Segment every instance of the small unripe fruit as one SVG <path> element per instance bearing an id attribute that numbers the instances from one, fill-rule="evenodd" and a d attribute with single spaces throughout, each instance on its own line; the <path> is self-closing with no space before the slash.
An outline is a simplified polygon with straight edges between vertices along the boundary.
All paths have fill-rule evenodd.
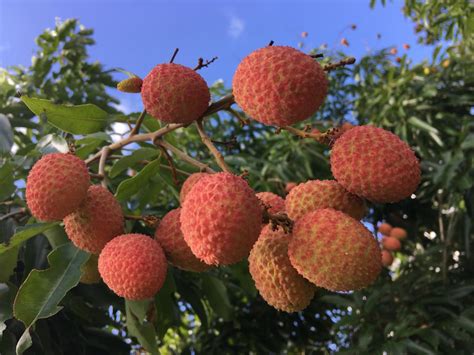
<path id="1" fill-rule="evenodd" d="M 26 199 L 28 207 L 35 218 L 42 221 L 52 221 L 61 220 L 70 213 L 77 209 L 86 196 L 88 188 L 90 184 L 90 179 L 87 167 L 83 160 L 71 154 L 56 153 L 52 153 L 44 156 L 38 161 L 34 165 L 29 173 L 26 184 Z"/>
<path id="2" fill-rule="evenodd" d="M 140 93 L 142 87 L 143 81 L 141 78 L 135 77 L 131 77 L 121 81 L 117 84 L 117 89 L 122 92 L 129 93 Z"/>
<path id="3" fill-rule="evenodd" d="M 389 236 L 386 236 L 382 238 L 382 245 L 385 250 L 393 251 L 397 251 L 401 249 L 401 242 L 397 238 Z"/>
<path id="4" fill-rule="evenodd" d="M 332 209 L 320 209 L 306 214 L 295 222 L 292 237 L 289 244 L 289 256 L 291 263 L 300 274 L 317 286 L 333 291 L 346 291 L 362 289 L 373 283 L 381 271 L 381 253 L 378 243 L 371 233 L 358 221 L 342 212 Z"/>
<path id="5" fill-rule="evenodd" d="M 390 224 L 386 223 L 381 223 L 378 228 L 378 232 L 382 234 L 382 235 L 389 236 L 391 231 L 393 227 Z"/>
<path id="6" fill-rule="evenodd" d="M 268 46 L 255 51 L 243 59 L 236 70 L 233 80 L 233 93 L 238 104 L 247 115 L 260 122 L 267 125 L 283 126 L 290 125 L 305 120 L 317 111 L 323 102 L 327 94 L 328 81 L 321 65 L 310 56 L 294 48 L 283 46 Z"/>
<path id="7" fill-rule="evenodd" d="M 346 38 L 342 38 L 340 42 L 342 46 L 343 45 L 344 46 L 349 47 L 349 43 L 347 39 Z"/>
<path id="8" fill-rule="evenodd" d="M 167 271 L 167 262 L 163 251 L 159 244 L 154 239 L 142 234 L 124 234 L 113 239 L 104 247 L 99 257 L 98 267 L 101 276 L 106 285 L 116 294 L 129 300 L 142 300 L 152 298 L 161 288 L 165 280 Z"/>
<path id="9" fill-rule="evenodd" d="M 285 200 L 281 197 L 273 193 L 269 192 L 261 192 L 256 194 L 257 198 L 264 204 L 268 207 L 268 212 L 272 214 L 280 213 L 281 212 L 285 212 Z"/>
<path id="10" fill-rule="evenodd" d="M 227 173 L 215 173 L 203 178 L 198 181 L 187 195 L 182 207 L 180 218 L 182 231 L 186 242 L 190 247 L 194 255 L 209 265 L 229 265 L 240 261 L 248 255 L 260 232 L 262 221 L 262 209 L 260 203 L 254 192 L 243 178 Z"/>
<path id="11" fill-rule="evenodd" d="M 291 237 L 280 229 L 273 231 L 268 224 L 263 229 L 249 256 L 249 271 L 262 298 L 270 305 L 279 310 L 287 312 L 295 312 L 300 311 L 307 307 L 314 295 L 315 290 L 315 286 L 302 277 L 291 265 L 288 255 L 288 244 Z"/>
<path id="12" fill-rule="evenodd" d="M 346 132 L 336 140 L 332 150 L 330 159 L 332 172 L 336 180 L 347 190 L 356 195 L 377 203 L 397 202 L 410 196 L 416 189 L 420 181 L 420 168 L 418 159 L 408 145 L 392 133 L 383 129 L 371 126 L 358 126 Z"/>
<path id="13" fill-rule="evenodd" d="M 409 50 L 410 49 L 410 45 L 406 43 L 404 45 L 403 43 L 403 47 L 405 50 Z"/>
<path id="14" fill-rule="evenodd" d="M 449 67 L 450 63 L 450 60 L 447 59 L 443 61 L 442 64 L 443 68 L 445 68 Z"/>
<path id="15" fill-rule="evenodd" d="M 90 255 L 89 259 L 81 266 L 81 275 L 80 282 L 86 284 L 95 284 L 100 283 L 101 279 L 98 269 L 98 255 Z"/>
<path id="16" fill-rule="evenodd" d="M 382 250 L 381 252 L 382 258 L 382 265 L 386 267 L 388 267 L 392 264 L 394 259 L 392 254 L 391 252 L 386 250 Z"/>
<path id="17" fill-rule="evenodd" d="M 289 217 L 294 220 L 301 218 L 304 214 L 318 209 L 327 208 L 333 208 L 341 211 L 359 220 L 366 214 L 366 207 L 363 200 L 345 190 L 339 183 L 334 180 L 311 180 L 297 185 L 287 196 L 285 202 L 287 212 Z"/>
<path id="18" fill-rule="evenodd" d="M 397 48 L 392 48 L 390 51 L 390 52 L 392 55 L 396 55 L 398 52 Z"/>
<path id="19" fill-rule="evenodd" d="M 78 248 L 93 254 L 99 254 L 103 247 L 113 238 L 123 233 L 124 229 L 124 216 L 120 205 L 113 195 L 105 188 L 99 185 L 94 185 L 89 187 L 86 198 L 75 211 L 64 218 L 64 224 L 66 232 L 69 238 L 74 244 Z"/>
<path id="20" fill-rule="evenodd" d="M 201 261 L 194 255 L 184 239 L 181 229 L 180 217 L 181 207 L 168 212 L 160 222 L 155 232 L 155 238 L 162 247 L 169 262 L 173 265 L 183 270 L 195 272 L 201 272 L 209 269 L 209 266 Z"/>
<path id="21" fill-rule="evenodd" d="M 196 182 L 200 180 L 203 177 L 209 175 L 208 173 L 194 173 L 187 178 L 183 184 L 180 191 L 180 202 L 182 205 L 185 199 L 185 198 Z"/>
<path id="22" fill-rule="evenodd" d="M 394 227 L 390 232 L 389 236 L 392 237 L 402 240 L 407 238 L 407 232 L 405 229 L 397 227 Z"/>
<path id="23" fill-rule="evenodd" d="M 201 117 L 208 107 L 210 99 L 210 93 L 206 83 L 200 75 L 190 68 L 178 64 L 170 63 L 165 64 L 160 64 L 153 68 L 143 81 L 141 93 L 143 102 L 146 110 L 150 115 L 166 123 L 181 123 L 188 124 Z"/>

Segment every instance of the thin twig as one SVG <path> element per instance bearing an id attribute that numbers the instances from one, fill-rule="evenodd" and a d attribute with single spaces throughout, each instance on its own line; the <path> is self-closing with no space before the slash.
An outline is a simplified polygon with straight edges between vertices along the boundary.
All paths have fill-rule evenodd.
<path id="1" fill-rule="evenodd" d="M 110 152 L 110 148 L 107 146 L 102 148 L 100 157 L 99 164 L 98 172 L 99 176 L 102 176 L 102 180 L 101 183 L 103 187 L 107 188 L 107 179 L 106 175 L 105 168 L 107 157 Z"/>
<path id="2" fill-rule="evenodd" d="M 330 63 L 324 66 L 323 69 L 324 71 L 328 72 L 337 68 L 342 67 L 346 65 L 354 64 L 356 61 L 357 60 L 353 57 L 349 57 L 343 59 L 338 62 L 334 63 Z"/>
<path id="3" fill-rule="evenodd" d="M 310 57 L 317 59 L 315 58 L 323 58 L 324 56 L 325 55 L 321 53 L 318 53 L 314 54 L 310 54 Z"/>
<path id="4" fill-rule="evenodd" d="M 172 158 L 169 154 L 167 150 L 167 149 L 160 145 L 158 145 L 159 147 L 162 151 L 169 165 L 172 175 L 173 181 L 175 185 L 175 186 L 179 186 L 179 182 L 177 178 L 177 175 L 175 166 Z"/>
<path id="5" fill-rule="evenodd" d="M 2 216 L 0 216 L 0 221 L 2 221 L 11 217 L 18 215 L 22 215 L 26 214 L 26 208 L 19 208 L 18 210 L 14 211 L 13 211 Z"/>
<path id="6" fill-rule="evenodd" d="M 188 162 L 188 163 L 197 167 L 201 170 L 200 171 L 211 173 L 215 173 L 215 171 L 207 165 L 193 158 L 184 152 L 162 139 L 160 139 L 156 141 L 156 143 L 162 146 L 170 151 L 182 160 Z"/>
<path id="7" fill-rule="evenodd" d="M 157 227 L 160 221 L 160 218 L 156 216 L 152 215 L 137 216 L 135 215 L 124 215 L 125 219 L 130 220 L 139 221 L 143 221 L 148 227 L 155 228 Z"/>
<path id="8" fill-rule="evenodd" d="M 137 120 L 135 125 L 131 131 L 130 132 L 129 136 L 132 136 L 138 133 L 141 126 L 143 122 L 146 115 L 146 110 L 143 110 L 140 114 Z"/>
<path id="9" fill-rule="evenodd" d="M 268 45 L 269 46 L 271 46 L 275 43 L 273 42 L 275 41 L 271 40 Z"/>
<path id="10" fill-rule="evenodd" d="M 205 67 L 207 67 L 219 58 L 216 56 L 209 60 L 204 61 L 204 59 L 199 57 L 197 66 L 194 68 L 192 69 L 195 71 L 199 70 Z"/>
<path id="11" fill-rule="evenodd" d="M 198 132 L 200 136 L 203 143 L 207 146 L 211 153 L 214 157 L 217 163 L 217 164 L 223 171 L 228 172 L 232 172 L 231 170 L 225 162 L 224 158 L 222 155 L 212 142 L 208 135 L 206 133 L 203 127 L 202 119 L 198 119 L 196 123 Z"/>
<path id="12" fill-rule="evenodd" d="M 179 51 L 179 48 L 176 48 L 174 51 L 172 56 L 170 60 L 170 63 L 173 63 Z"/>
<path id="13" fill-rule="evenodd" d="M 240 122 L 241 127 L 245 126 L 243 125 L 248 125 L 250 122 L 251 121 L 241 115 L 240 112 L 237 111 L 229 107 L 226 111 L 228 112 L 238 119 Z"/>

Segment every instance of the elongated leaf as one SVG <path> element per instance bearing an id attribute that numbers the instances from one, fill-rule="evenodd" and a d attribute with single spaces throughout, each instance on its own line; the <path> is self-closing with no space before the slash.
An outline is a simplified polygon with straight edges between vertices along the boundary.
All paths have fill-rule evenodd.
<path id="1" fill-rule="evenodd" d="M 409 123 L 415 127 L 416 127 L 422 130 L 433 133 L 437 135 L 439 133 L 438 130 L 427 123 L 423 121 L 416 117 L 413 116 L 408 119 L 408 121 Z"/>
<path id="2" fill-rule="evenodd" d="M 139 162 L 139 161 L 144 160 L 155 159 L 159 155 L 159 151 L 157 149 L 149 148 L 142 148 L 135 151 L 130 155 L 124 157 L 116 161 L 111 170 L 109 175 L 112 179 L 123 171 Z"/>
<path id="3" fill-rule="evenodd" d="M 150 179 L 152 177 L 158 173 L 159 169 L 159 165 L 160 159 L 156 159 L 145 166 L 138 174 L 131 178 L 126 180 L 122 181 L 118 187 L 116 193 L 116 198 L 121 201 L 126 200 L 132 196 L 136 193 L 141 189 L 144 188 Z"/>
<path id="4" fill-rule="evenodd" d="M 12 248 L 5 252 L 1 254 L 0 255 L 0 282 L 4 282 L 8 281 L 13 271 L 17 264 L 17 260 L 19 248 L 19 246 Z"/>
<path id="5" fill-rule="evenodd" d="M 13 144 L 13 133 L 11 125 L 9 120 L 5 115 L 1 114 L 0 115 L 0 153 L 6 153 L 10 151 Z"/>
<path id="6" fill-rule="evenodd" d="M 6 328 L 5 321 L 12 318 L 13 312 L 13 304 L 15 296 L 17 292 L 17 288 L 14 284 L 6 283 L 1 283 L 0 286 L 0 339 L 4 329 Z"/>
<path id="7" fill-rule="evenodd" d="M 53 222 L 51 223 L 45 223 L 31 224 L 24 227 L 20 227 L 16 229 L 16 233 L 12 236 L 8 243 L 0 244 L 0 254 L 17 246 L 29 239 L 57 225 L 59 222 Z"/>
<path id="8" fill-rule="evenodd" d="M 22 96 L 21 99 L 27 105 L 30 110 L 38 116 L 44 114 L 50 124 L 66 132 L 74 134 L 87 134 L 101 131 L 105 126 L 108 116 L 107 112 L 92 104 L 88 104 L 73 106 L 55 104 L 48 100 L 33 98 L 26 96 Z"/>
<path id="9" fill-rule="evenodd" d="M 225 320 L 229 320 L 231 318 L 233 309 L 230 303 L 226 287 L 222 281 L 210 275 L 203 275 L 203 281 L 202 288 L 203 292 L 206 296 L 211 306 L 216 313 Z"/>
<path id="10" fill-rule="evenodd" d="M 132 313 L 132 308 L 136 308 L 138 305 L 132 305 L 126 300 L 126 317 L 127 329 L 129 334 L 137 338 L 139 342 L 146 350 L 152 354 L 158 354 L 158 347 L 156 337 L 156 332 L 152 324 L 147 322 L 143 322 L 143 319 L 139 319 L 137 315 L 133 311 Z"/>
<path id="11" fill-rule="evenodd" d="M 13 169 L 12 165 L 8 163 L 6 163 L 1 167 L 0 168 L 0 201 L 2 201 L 6 199 L 12 195 L 15 192 L 16 188 L 14 184 L 14 180 Z"/>
<path id="12" fill-rule="evenodd" d="M 163 286 L 155 297 L 156 315 L 156 320 L 155 325 L 157 329 L 159 339 L 162 339 L 166 332 L 171 326 L 179 324 L 179 311 L 175 302 L 174 303 L 173 294 L 176 290 L 176 287 L 172 271 L 169 270 L 164 284 Z"/>

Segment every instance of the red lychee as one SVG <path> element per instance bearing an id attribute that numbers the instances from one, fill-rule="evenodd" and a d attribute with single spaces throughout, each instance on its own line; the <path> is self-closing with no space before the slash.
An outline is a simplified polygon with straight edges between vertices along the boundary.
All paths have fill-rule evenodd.
<path id="1" fill-rule="evenodd" d="M 381 223 L 378 228 L 378 232 L 382 234 L 387 236 L 391 234 L 390 233 L 393 227 L 390 224 L 386 223 Z"/>
<path id="2" fill-rule="evenodd" d="M 209 175 L 208 173 L 194 173 L 189 176 L 184 182 L 181 188 L 180 193 L 180 203 L 183 204 L 185 198 L 196 182 L 200 180 L 203 177 Z"/>
<path id="3" fill-rule="evenodd" d="M 269 207 L 268 211 L 272 214 L 280 213 L 281 212 L 285 212 L 285 200 L 281 197 L 273 193 L 269 192 L 261 192 L 256 194 L 257 198 L 264 204 L 268 207 Z"/>
<path id="4" fill-rule="evenodd" d="M 385 250 L 393 251 L 397 251 L 401 249 L 401 244 L 400 240 L 394 237 L 388 236 L 384 236 L 382 239 L 382 245 Z"/>
<path id="5" fill-rule="evenodd" d="M 407 232 L 405 229 L 398 227 L 396 227 L 392 229 L 388 235 L 391 237 L 398 238 L 396 239 L 402 240 L 407 238 Z"/>
<path id="6" fill-rule="evenodd" d="M 393 256 L 391 252 L 386 250 L 382 250 L 381 252 L 382 258 L 382 262 L 383 266 L 388 267 L 393 263 Z"/>

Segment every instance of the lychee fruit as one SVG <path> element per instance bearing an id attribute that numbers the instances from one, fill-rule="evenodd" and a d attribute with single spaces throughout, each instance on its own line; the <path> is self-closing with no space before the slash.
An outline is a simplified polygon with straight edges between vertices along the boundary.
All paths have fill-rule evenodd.
<path id="1" fill-rule="evenodd" d="M 168 212 L 160 222 L 155 232 L 155 238 L 162 247 L 169 262 L 173 265 L 183 270 L 195 272 L 201 272 L 209 269 L 209 265 L 206 264 L 198 259 L 192 252 L 190 248 L 185 241 L 181 229 L 180 217 L 181 207 Z"/>
<path id="2" fill-rule="evenodd" d="M 257 198 L 265 205 L 268 207 L 268 212 L 272 214 L 280 213 L 281 212 L 285 212 L 285 200 L 281 197 L 273 193 L 269 192 L 261 192 L 256 194 Z"/>
<path id="3" fill-rule="evenodd" d="M 52 153 L 44 156 L 38 161 L 34 165 L 29 173 L 26 184 L 26 199 L 28 207 L 34 217 L 42 221 L 52 221 L 61 220 L 67 215 L 77 209 L 86 196 L 88 188 L 90 184 L 90 179 L 87 167 L 83 160 L 71 154 L 57 153 Z"/>
<path id="4" fill-rule="evenodd" d="M 293 182 L 287 182 L 285 186 L 285 191 L 288 193 L 295 187 L 297 186 L 297 183 Z"/>
<path id="5" fill-rule="evenodd" d="M 92 254 L 86 262 L 82 265 L 80 269 L 81 271 L 81 275 L 80 282 L 86 284 L 95 284 L 100 283 L 101 279 L 98 269 L 98 255 L 94 255 Z"/>
<path id="6" fill-rule="evenodd" d="M 291 236 L 287 234 L 281 229 L 273 231 L 268 224 L 263 229 L 257 241 L 254 245 L 250 253 L 249 260 L 249 271 L 261 296 L 268 304 L 281 311 L 290 312 L 295 312 L 300 311 L 307 307 L 314 296 L 315 286 L 302 277 L 291 265 L 288 255 L 288 244 Z"/>
<path id="7" fill-rule="evenodd" d="M 334 144 L 330 159 L 332 172 L 336 180 L 348 191 L 361 197 L 377 203 L 397 202 L 410 196 L 416 189 L 420 181 L 420 169 L 419 162 L 414 153 L 407 144 L 394 134 L 383 129 L 371 126 L 357 126 L 343 134 Z"/>
<path id="8" fill-rule="evenodd" d="M 170 63 L 156 65 L 144 79 L 141 92 L 142 98 L 146 111 L 152 116 L 166 123 L 181 123 L 188 124 L 201 117 L 208 107 L 210 99 L 210 93 L 205 81 L 200 75 L 190 68 L 178 64 Z"/>
<path id="9" fill-rule="evenodd" d="M 141 78 L 137 77 L 131 77 L 121 81 L 117 84 L 117 89 L 122 92 L 129 93 L 140 93 L 142 87 L 143 81 Z"/>
<path id="10" fill-rule="evenodd" d="M 181 188 L 180 193 L 180 203 L 183 204 L 185 198 L 196 182 L 200 180 L 203 177 L 209 175 L 208 173 L 194 173 L 189 176 L 184 182 Z"/>
<path id="11" fill-rule="evenodd" d="M 366 211 L 366 207 L 363 200 L 347 191 L 335 180 L 310 180 L 295 186 L 287 196 L 285 202 L 286 210 L 289 217 L 294 220 L 301 218 L 305 214 L 312 211 L 323 208 L 333 208 L 341 211 L 359 220 L 364 217 Z"/>
<path id="12" fill-rule="evenodd" d="M 124 232 L 124 216 L 120 205 L 113 195 L 105 188 L 99 185 L 94 185 L 89 187 L 86 198 L 76 210 L 63 219 L 66 232 L 69 238 L 75 246 L 92 254 L 98 254 L 106 244 L 113 238 Z"/>
<path id="13" fill-rule="evenodd" d="M 390 233 L 393 227 L 388 223 L 383 223 L 378 226 L 378 232 L 382 234 L 387 236 L 391 234 Z"/>
<path id="14" fill-rule="evenodd" d="M 394 49 L 393 47 L 390 51 L 390 54 L 395 55 L 398 53 L 398 49 L 394 47 Z"/>
<path id="15" fill-rule="evenodd" d="M 284 126 L 289 125 L 305 120 L 315 113 L 322 104 L 327 94 L 328 82 L 324 71 L 320 64 L 310 56 L 294 48 L 283 46 L 268 46 L 255 51 L 243 59 L 236 70 L 233 80 L 233 92 L 236 102 L 248 116 L 266 125 Z"/>
<path id="16" fill-rule="evenodd" d="M 362 289 L 373 283 L 381 271 L 381 251 L 375 238 L 360 222 L 342 212 L 329 208 L 327 209 L 320 209 L 306 214 L 295 222 L 292 235 L 289 244 L 289 256 L 291 263 L 300 274 L 317 286 L 333 291 L 346 291 Z"/>
<path id="17" fill-rule="evenodd" d="M 405 50 L 409 50 L 411 46 L 409 44 L 405 43 L 404 45 L 403 43 L 403 47 Z"/>
<path id="18" fill-rule="evenodd" d="M 229 265 L 240 261 L 248 255 L 260 232 L 262 221 L 262 210 L 260 202 L 253 191 L 244 179 L 225 172 L 210 175 L 199 180 L 187 195 L 182 207 L 180 218 L 182 231 L 186 242 L 190 247 L 194 255 L 206 263 L 212 265 Z"/>
<path id="19" fill-rule="evenodd" d="M 405 229 L 398 227 L 396 227 L 392 229 L 389 234 L 385 234 L 388 235 L 391 237 L 398 238 L 396 239 L 402 240 L 407 238 L 407 232 Z"/>
<path id="20" fill-rule="evenodd" d="M 99 256 L 98 267 L 101 276 L 106 285 L 115 293 L 119 296 L 129 300 L 142 300 L 151 298 L 159 291 L 165 281 L 167 270 L 167 263 L 165 255 L 161 247 L 156 240 L 142 234 L 124 234 L 113 239 L 106 244 Z"/>
<path id="21" fill-rule="evenodd" d="M 342 38 L 340 41 L 340 44 L 344 46 L 349 47 L 349 43 L 347 39 L 346 38 Z"/>
<path id="22" fill-rule="evenodd" d="M 392 264 L 394 259 L 392 254 L 391 252 L 386 250 L 382 250 L 381 252 L 382 258 L 382 265 L 386 267 L 388 267 Z"/>
<path id="23" fill-rule="evenodd" d="M 392 251 L 397 251 L 401 249 L 401 244 L 400 240 L 394 237 L 388 236 L 384 236 L 382 239 L 382 245 L 385 250 Z"/>

